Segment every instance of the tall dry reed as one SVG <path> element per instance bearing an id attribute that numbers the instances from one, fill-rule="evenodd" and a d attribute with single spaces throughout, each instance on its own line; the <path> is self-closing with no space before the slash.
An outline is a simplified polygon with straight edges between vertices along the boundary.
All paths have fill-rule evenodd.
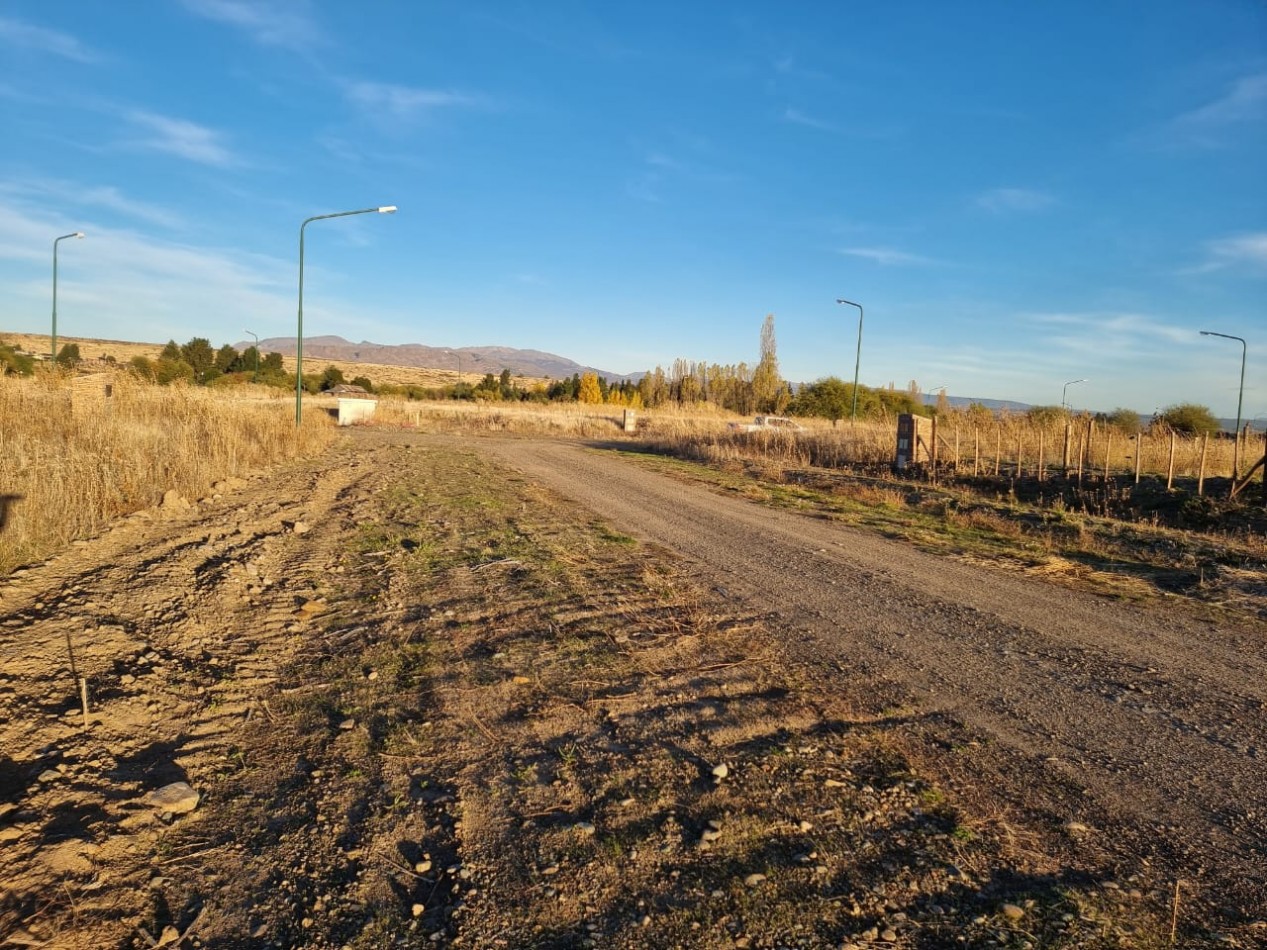
<path id="1" fill-rule="evenodd" d="M 199 497 L 218 479 L 242 474 L 318 451 L 334 434 L 327 416 L 316 412 L 297 430 L 286 403 L 226 397 L 205 389 L 150 386 L 121 373 L 73 379 L 52 372 L 30 379 L 0 376 L 0 495 L 18 498 L 8 504 L 8 520 L 0 534 L 0 575 L 21 564 L 50 554 L 75 539 L 94 535 L 115 517 L 155 504 L 169 488 L 189 497 Z"/>

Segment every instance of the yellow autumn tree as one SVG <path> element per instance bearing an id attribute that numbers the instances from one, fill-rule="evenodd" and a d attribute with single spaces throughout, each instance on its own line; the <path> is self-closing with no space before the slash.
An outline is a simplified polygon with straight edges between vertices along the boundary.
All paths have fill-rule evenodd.
<path id="1" fill-rule="evenodd" d="M 601 389 L 599 385 L 597 374 L 591 373 L 581 374 L 577 396 L 578 402 L 589 404 L 601 404 L 603 400 Z"/>

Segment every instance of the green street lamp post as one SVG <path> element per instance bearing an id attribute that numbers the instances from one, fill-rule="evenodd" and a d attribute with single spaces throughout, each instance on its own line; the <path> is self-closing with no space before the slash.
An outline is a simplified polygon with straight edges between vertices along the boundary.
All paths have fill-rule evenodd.
<path id="1" fill-rule="evenodd" d="M 56 347 L 57 341 L 57 294 L 58 272 L 58 245 L 61 241 L 72 238 L 79 239 L 84 239 L 84 232 L 75 232 L 55 238 L 53 245 L 53 274 L 51 348 L 51 359 L 55 364 L 57 353 Z"/>
<path id="2" fill-rule="evenodd" d="M 1247 345 L 1245 340 L 1237 336 L 1211 331 L 1200 331 L 1201 336 L 1215 336 L 1240 342 L 1242 346 L 1242 361 L 1239 390 L 1236 429 L 1234 435 L 1234 446 L 1233 479 L 1239 477 L 1239 454 L 1244 382 L 1247 351 Z"/>
<path id="3" fill-rule="evenodd" d="M 1062 396 L 1061 407 L 1066 410 L 1069 408 L 1066 399 L 1068 386 L 1072 385 L 1087 382 L 1087 379 L 1083 378 L 1066 382 L 1062 389 Z"/>
<path id="4" fill-rule="evenodd" d="M 258 336 L 253 332 L 249 330 L 244 330 L 244 332 L 251 336 L 254 341 L 255 356 L 254 360 L 253 383 L 258 383 L 258 375 L 259 361 Z"/>
<path id="5" fill-rule="evenodd" d="M 307 218 L 301 223 L 299 242 L 298 328 L 297 337 L 296 382 L 296 404 L 295 411 L 296 427 L 302 423 L 302 363 L 304 244 L 305 230 L 308 224 L 314 221 L 347 216 L 371 213 L 391 214 L 398 210 L 394 205 L 367 208 L 358 210 L 320 215 Z"/>
<path id="6" fill-rule="evenodd" d="M 842 298 L 837 298 L 837 304 L 855 306 L 859 311 L 859 318 L 856 355 L 851 417 L 851 422 L 856 422 L 859 378 L 860 358 L 864 314 L 862 305 Z"/>

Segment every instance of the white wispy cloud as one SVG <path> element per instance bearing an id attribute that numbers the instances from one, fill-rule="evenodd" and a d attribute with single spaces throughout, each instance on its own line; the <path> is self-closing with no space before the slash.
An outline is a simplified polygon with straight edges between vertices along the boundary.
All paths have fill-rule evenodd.
<path id="1" fill-rule="evenodd" d="M 983 192 L 976 197 L 975 202 L 979 207 L 997 214 L 1013 212 L 1033 212 L 1043 210 L 1054 204 L 1055 200 L 1050 194 L 1032 189 L 1009 187 L 1000 187 Z"/>
<path id="2" fill-rule="evenodd" d="M 193 14 L 239 29 L 260 45 L 280 47 L 297 51 L 306 51 L 322 44 L 325 40 L 322 32 L 309 12 L 307 3 L 300 0 L 203 0 L 181 0 L 183 6 Z"/>
<path id="3" fill-rule="evenodd" d="M 896 266 L 903 265 L 912 266 L 937 264 L 936 260 L 923 256 L 887 247 L 857 247 L 843 248 L 838 252 L 844 255 L 864 259 L 883 266 Z"/>
<path id="4" fill-rule="evenodd" d="M 130 197 L 113 185 L 85 185 L 75 182 L 56 179 L 24 179 L 0 183 L 0 195 L 7 194 L 17 198 L 43 202 L 54 198 L 60 207 L 105 208 L 148 223 L 170 228 L 180 227 L 183 222 L 181 218 L 166 208 Z"/>
<path id="5" fill-rule="evenodd" d="M 810 115 L 800 110 L 787 106 L 782 115 L 782 121 L 823 131 L 833 132 L 837 130 L 836 126 L 829 122 Z"/>
<path id="6" fill-rule="evenodd" d="M 354 105 L 376 114 L 403 120 L 411 119 L 440 109 L 475 105 L 481 102 L 480 97 L 451 90 L 432 89 L 368 81 L 354 81 L 346 84 L 344 90 L 347 100 Z"/>
<path id="7" fill-rule="evenodd" d="M 1166 131 L 1171 144 L 1176 144 L 1210 148 L 1223 147 L 1227 142 L 1229 133 L 1237 127 L 1259 123 L 1267 118 L 1267 73 L 1256 73 L 1237 78 L 1222 95 L 1203 105 L 1178 116 L 1171 121 Z"/>
<path id="8" fill-rule="evenodd" d="M 1253 232 L 1222 237 L 1206 243 L 1206 259 L 1201 263 L 1181 272 L 1188 274 L 1203 274 L 1232 268 L 1256 271 L 1267 271 L 1267 232 Z"/>
<path id="9" fill-rule="evenodd" d="M 217 167 L 228 167 L 241 164 L 241 160 L 224 144 L 222 133 L 190 121 L 139 110 L 132 110 L 126 116 L 129 121 L 150 133 L 150 137 L 137 141 L 135 145 L 157 151 L 169 153 L 194 162 Z"/>
<path id="10" fill-rule="evenodd" d="M 55 30 L 7 17 L 0 17 L 0 40 L 11 45 L 55 55 L 74 61 L 87 64 L 99 62 L 102 58 L 100 54 L 88 47 L 74 36 Z"/>
<path id="11" fill-rule="evenodd" d="M 1100 359 L 1111 353 L 1112 357 L 1142 354 L 1157 346 L 1193 343 L 1198 335 L 1196 330 L 1145 314 L 1104 311 L 1054 312 L 1022 314 L 1020 318 L 1030 323 L 1061 329 L 1043 336 L 1044 346 L 1054 347 Z"/>

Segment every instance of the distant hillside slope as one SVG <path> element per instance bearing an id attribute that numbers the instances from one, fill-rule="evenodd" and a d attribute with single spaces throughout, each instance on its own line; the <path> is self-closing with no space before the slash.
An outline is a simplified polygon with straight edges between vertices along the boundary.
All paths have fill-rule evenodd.
<path id="1" fill-rule="evenodd" d="M 582 365 L 563 357 L 546 352 L 505 347 L 433 347 L 420 344 L 386 345 L 365 341 L 354 343 L 337 336 L 318 336 L 304 338 L 304 359 L 321 359 L 455 370 L 460 357 L 462 375 L 491 373 L 496 374 L 507 368 L 516 376 L 561 378 L 592 372 L 610 381 L 637 380 L 643 373 L 624 374 Z M 274 351 L 291 356 L 295 354 L 295 337 L 261 339 L 259 346 L 263 352 Z M 247 341 L 234 344 L 240 349 L 251 344 Z"/>

